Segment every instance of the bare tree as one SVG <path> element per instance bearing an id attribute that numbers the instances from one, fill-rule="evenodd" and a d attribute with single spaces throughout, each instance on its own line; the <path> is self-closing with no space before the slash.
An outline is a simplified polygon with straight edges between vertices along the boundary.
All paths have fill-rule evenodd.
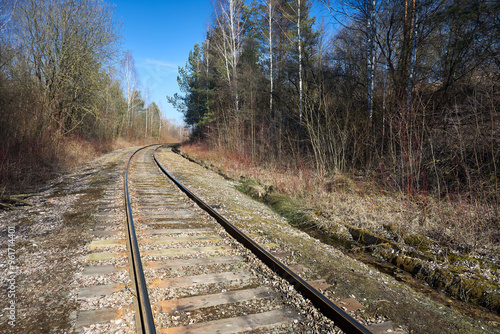
<path id="1" fill-rule="evenodd" d="M 100 0 L 65 1 L 61 0 L 25 0 L 17 3 L 12 14 L 15 22 L 14 35 L 15 42 L 23 52 L 30 70 L 34 75 L 44 94 L 46 110 L 51 113 L 52 120 L 56 122 L 61 134 L 70 132 L 79 127 L 89 114 L 97 117 L 97 93 L 100 89 L 100 65 L 109 61 L 116 53 L 118 37 L 117 28 L 112 7 Z"/>
<path id="2" fill-rule="evenodd" d="M 0 4 L 0 31 L 3 34 L 12 18 L 12 11 L 15 10 L 15 9 L 17 2 L 16 0 L 3 0 Z"/>
<path id="3" fill-rule="evenodd" d="M 270 81 L 269 102 L 269 106 L 270 114 L 274 113 L 273 112 L 273 105 L 274 83 L 274 75 L 273 70 L 274 62 L 273 64 L 274 59 L 273 58 L 274 54 L 273 49 L 273 29 L 274 5 L 273 7 L 274 0 L 266 0 L 265 3 L 267 7 L 267 12 L 268 18 L 267 16 L 268 26 L 268 32 L 269 58 Z"/>
<path id="4" fill-rule="evenodd" d="M 297 27 L 298 52 L 298 62 L 299 70 L 298 68 L 299 76 L 299 127 L 302 127 L 302 111 L 303 107 L 302 103 L 303 99 L 302 97 L 303 93 L 302 70 L 302 51 L 301 28 L 301 2 L 302 1 L 298 0 Z"/>
<path id="5" fill-rule="evenodd" d="M 145 138 L 147 138 L 148 132 L 148 115 L 150 118 L 151 127 L 150 125 L 149 127 L 152 133 L 152 111 L 150 111 L 151 107 L 152 107 L 150 103 L 150 90 L 148 85 L 146 83 L 145 94 L 145 103 L 147 107 L 146 107 L 144 111 L 145 115 Z"/>
<path id="6" fill-rule="evenodd" d="M 133 114 L 137 106 L 136 104 L 138 96 L 138 92 L 137 88 L 139 83 L 138 78 L 137 72 L 135 68 L 135 62 L 130 52 L 131 51 L 127 51 L 123 60 L 122 61 L 122 74 L 124 87 L 127 103 L 127 112 L 124 116 L 124 123 L 126 123 L 129 128 L 131 127 Z"/>
<path id="7" fill-rule="evenodd" d="M 375 62 L 375 48 L 376 26 L 375 21 L 377 8 L 377 4 L 376 0 L 338 0 L 333 4 L 328 0 L 319 0 L 330 12 L 334 19 L 348 29 L 358 29 L 362 31 L 366 37 L 366 52 L 367 86 L 367 113 L 370 124 L 373 116 L 373 106 Z M 343 22 L 347 17 L 359 23 L 356 25 L 347 25 Z"/>
<path id="8" fill-rule="evenodd" d="M 220 0 L 218 4 L 215 8 L 216 22 L 217 26 L 222 34 L 222 45 L 216 45 L 223 58 L 225 63 L 227 81 L 232 93 L 234 115 L 238 116 L 239 105 L 238 76 L 237 67 L 238 65 L 242 40 L 243 28 L 243 23 L 242 2 L 239 0 Z"/>
<path id="9" fill-rule="evenodd" d="M 412 40 L 411 45 L 410 62 L 408 78 L 406 96 L 407 94 L 406 109 L 408 113 L 411 105 L 411 94 L 413 85 L 414 75 L 416 63 L 417 39 L 417 32 L 418 28 L 417 24 L 418 20 L 418 17 L 416 9 L 416 0 L 412 0 L 412 6 L 410 11 L 411 15 L 411 38 Z"/>
<path id="10" fill-rule="evenodd" d="M 373 114 L 373 104 L 374 84 L 375 62 L 375 37 L 376 33 L 375 20 L 375 10 L 376 0 L 366 0 L 367 12 L 367 63 L 368 81 L 367 83 L 368 91 L 367 95 L 368 99 L 368 117 L 371 125 Z"/>

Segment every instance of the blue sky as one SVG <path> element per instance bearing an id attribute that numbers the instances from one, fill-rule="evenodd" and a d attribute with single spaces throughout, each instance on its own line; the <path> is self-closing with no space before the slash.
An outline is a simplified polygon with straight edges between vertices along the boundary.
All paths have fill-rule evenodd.
<path id="1" fill-rule="evenodd" d="M 116 5 L 114 14 L 122 21 L 123 49 L 130 50 L 135 61 L 135 66 L 139 76 L 141 92 L 145 98 L 146 84 L 149 88 L 150 94 L 150 102 L 154 102 L 161 107 L 164 117 L 176 120 L 177 124 L 182 124 L 182 114 L 178 112 L 167 102 L 166 95 L 170 96 L 179 91 L 176 79 L 179 66 L 185 66 L 189 52 L 197 41 L 202 44 L 212 12 L 212 5 L 210 0 L 203 0 L 175 1 L 169 0 L 163 1 L 109 0 Z"/>

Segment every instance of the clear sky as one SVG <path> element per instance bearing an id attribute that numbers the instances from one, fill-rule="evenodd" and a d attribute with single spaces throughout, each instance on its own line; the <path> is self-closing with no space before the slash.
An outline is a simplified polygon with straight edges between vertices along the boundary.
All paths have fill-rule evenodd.
<path id="1" fill-rule="evenodd" d="M 179 91 L 176 79 L 179 66 L 185 66 L 189 52 L 197 41 L 202 44 L 213 9 L 211 0 L 154 0 L 156 1 L 108 0 L 116 5 L 114 14 L 122 21 L 123 49 L 131 51 L 140 80 L 140 89 L 144 99 L 147 85 L 150 92 L 150 102 L 155 102 L 162 109 L 164 117 L 176 120 L 177 124 L 182 124 L 182 114 L 178 112 L 167 102 L 166 95 L 170 96 Z"/>

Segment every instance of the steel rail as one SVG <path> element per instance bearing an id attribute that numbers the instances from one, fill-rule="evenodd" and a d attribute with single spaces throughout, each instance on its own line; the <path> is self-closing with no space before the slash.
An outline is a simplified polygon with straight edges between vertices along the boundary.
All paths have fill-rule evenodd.
<path id="1" fill-rule="evenodd" d="M 190 198 L 201 208 L 211 215 L 215 220 L 221 224 L 228 233 L 251 251 L 272 270 L 285 279 L 294 286 L 296 290 L 303 294 L 307 298 L 326 316 L 335 322 L 337 326 L 348 333 L 359 334 L 371 334 L 369 330 L 332 302 L 317 290 L 301 278 L 285 265 L 251 239 L 190 191 L 170 174 L 160 163 L 156 157 L 156 153 L 160 146 L 154 150 L 153 156 L 156 163 L 163 173 L 170 179 Z"/>
<path id="2" fill-rule="evenodd" d="M 124 190 L 125 194 L 124 198 L 125 202 L 127 219 L 127 230 L 128 234 L 127 238 L 127 242 L 129 246 L 131 260 L 132 270 L 134 277 L 135 288 L 137 296 L 136 297 L 138 303 L 139 315 L 139 329 L 141 333 L 155 334 L 156 332 L 152 311 L 144 275 L 143 270 L 133 219 L 128 186 L 128 173 L 131 160 L 134 155 L 141 150 L 154 145 L 148 145 L 133 152 L 128 161 L 125 174 Z"/>

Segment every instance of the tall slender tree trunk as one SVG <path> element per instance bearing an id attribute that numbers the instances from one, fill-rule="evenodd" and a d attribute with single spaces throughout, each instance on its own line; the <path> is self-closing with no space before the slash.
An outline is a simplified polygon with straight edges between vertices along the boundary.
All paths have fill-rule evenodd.
<path id="1" fill-rule="evenodd" d="M 388 72 L 387 66 L 388 67 L 387 63 L 385 63 L 385 65 L 383 77 L 383 86 L 382 115 L 382 129 L 381 148 L 381 152 L 383 155 L 384 147 L 385 136 L 386 118 L 386 93 L 387 95 L 386 87 Z"/>
<path id="2" fill-rule="evenodd" d="M 149 107 L 150 106 L 146 107 L 145 112 L 145 138 L 147 138 L 148 126 L 148 111 Z"/>
<path id="3" fill-rule="evenodd" d="M 231 45 L 232 68 L 233 80 L 234 107 L 234 111 L 237 118 L 238 118 L 239 102 L 238 84 L 237 75 L 238 50 L 238 39 L 239 37 L 236 30 L 237 29 L 235 20 L 239 18 L 235 18 L 235 0 L 230 0 L 229 12 L 230 20 Z"/>
<path id="4" fill-rule="evenodd" d="M 272 116 L 273 106 L 273 88 L 274 83 L 273 72 L 273 55 L 272 34 L 272 28 L 273 6 L 273 0 L 268 0 L 268 17 L 269 37 L 269 41 L 270 73 L 270 92 L 269 97 L 270 113 Z"/>
<path id="5" fill-rule="evenodd" d="M 301 34 L 301 0 L 298 0 L 298 17 L 297 21 L 298 33 L 298 41 L 299 63 L 299 128 L 301 131 L 302 125 L 302 107 L 303 109 L 302 100 L 303 89 L 302 78 L 302 65 Z M 300 130 L 299 133 L 300 135 Z"/>
<path id="6" fill-rule="evenodd" d="M 412 21 L 411 26 L 412 34 L 411 32 L 412 38 L 412 45 L 411 50 L 409 72 L 407 86 L 407 90 L 406 94 L 407 96 L 406 107 L 407 113 L 410 109 L 411 105 L 411 94 L 413 86 L 415 68 L 416 64 L 417 35 L 418 24 L 417 23 L 418 16 L 416 10 L 416 0 L 413 0 L 412 5 Z"/>
<path id="7" fill-rule="evenodd" d="M 371 125 L 373 114 L 373 99 L 374 83 L 375 61 L 375 0 L 367 0 L 368 11 L 367 30 L 368 37 L 367 40 L 367 65 L 368 81 L 367 85 L 368 89 L 367 93 L 368 99 L 368 106 L 367 111 L 369 120 Z"/>
<path id="8" fill-rule="evenodd" d="M 208 39 L 207 38 L 206 47 L 204 51 L 204 56 L 206 60 L 206 80 L 205 87 L 207 92 L 206 96 L 206 100 L 207 106 L 206 104 L 207 110 L 207 114 L 210 110 L 209 97 L 208 90 L 209 92 L 209 60 L 210 40 Z"/>
<path id="9" fill-rule="evenodd" d="M 161 115 L 158 117 L 160 117 L 159 122 L 158 136 L 158 140 L 160 140 L 161 136 L 162 120 Z"/>

